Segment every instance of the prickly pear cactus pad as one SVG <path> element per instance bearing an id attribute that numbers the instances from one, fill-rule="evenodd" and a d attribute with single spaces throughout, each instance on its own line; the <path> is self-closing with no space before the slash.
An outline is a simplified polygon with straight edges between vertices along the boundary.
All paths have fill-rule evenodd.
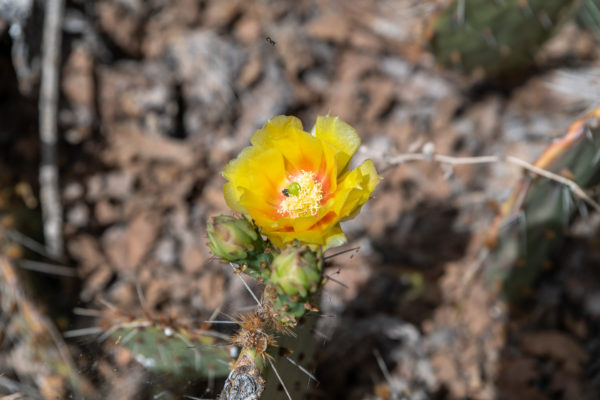
<path id="1" fill-rule="evenodd" d="M 489 284 L 500 287 L 509 299 L 517 300 L 524 294 L 531 291 L 531 287 L 543 266 L 550 265 L 553 252 L 558 247 L 574 215 L 581 205 L 566 186 L 550 180 L 526 176 L 518 183 L 509 199 L 504 203 L 492 229 L 488 242 L 491 247 L 486 273 Z M 562 175 L 571 179 L 584 189 L 591 189 L 600 182 L 600 108 L 573 122 L 565 136 L 554 143 L 541 155 L 535 165 Z"/>
<path id="2" fill-rule="evenodd" d="M 592 31 L 596 36 L 600 38 L 600 1 L 596 0 L 583 0 L 582 3 L 583 3 L 577 14 L 577 20 L 578 24 L 587 29 Z"/>
<path id="3" fill-rule="evenodd" d="M 150 371 L 168 373 L 177 379 L 194 378 L 210 378 L 227 376 L 229 369 L 229 363 L 231 358 L 229 348 L 220 346 L 215 338 L 205 335 L 202 331 L 196 332 L 152 324 L 144 320 L 125 324 L 114 331 L 111 336 L 120 345 L 130 350 L 135 360 Z"/>
<path id="4" fill-rule="evenodd" d="M 428 33 L 428 46 L 440 64 L 448 68 L 455 69 L 467 74 L 477 73 L 489 78 L 503 78 L 520 72 L 530 66 L 538 49 L 553 35 L 564 21 L 570 17 L 579 4 L 579 0 L 508 0 L 500 1 L 478 0 L 456 0 L 451 2 L 437 15 L 433 18 Z"/>

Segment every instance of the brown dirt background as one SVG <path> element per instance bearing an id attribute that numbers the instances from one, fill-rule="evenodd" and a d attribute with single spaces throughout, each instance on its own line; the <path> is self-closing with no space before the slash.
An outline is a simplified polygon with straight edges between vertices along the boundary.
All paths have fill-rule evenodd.
<path id="1" fill-rule="evenodd" d="M 506 165 L 460 166 L 450 172 L 433 163 L 414 163 L 388 168 L 387 157 L 420 149 L 430 141 L 438 153 L 459 156 L 510 154 L 531 162 L 598 98 L 598 40 L 571 22 L 541 50 L 531 71 L 511 84 L 475 83 L 439 68 L 422 46 L 424 26 L 433 13 L 435 2 L 372 0 L 345 1 L 137 0 L 71 0 L 67 2 L 60 69 L 59 142 L 60 191 L 64 210 L 65 264 L 75 269 L 76 279 L 36 274 L 36 298 L 62 331 L 93 326 L 98 321 L 70 313 L 75 308 L 102 309 L 104 300 L 132 314 L 143 315 L 135 288 L 144 293 L 146 311 L 194 326 L 217 309 L 230 313 L 252 302 L 231 270 L 212 259 L 206 244 L 205 224 L 211 216 L 230 213 L 222 195 L 222 167 L 246 145 L 252 132 L 275 114 L 297 115 L 309 130 L 318 114 L 336 115 L 356 128 L 364 142 L 353 162 L 372 157 L 383 179 L 360 215 L 343 226 L 350 241 L 344 248 L 360 247 L 360 251 L 338 256 L 328 273 L 345 286 L 329 283 L 322 294 L 322 312 L 329 316 L 320 320 L 318 358 L 310 364 L 321 382 L 310 393 L 316 399 L 596 399 L 599 392 L 600 257 L 597 214 L 579 219 L 525 303 L 511 306 L 490 291 L 477 276 L 465 283 L 464 276 L 473 268 L 494 214 L 494 204 L 506 198 L 522 171 Z M 23 75 L 15 66 L 14 46 L 7 21 L 0 26 L 0 185 L 8 189 L 25 182 L 36 195 L 38 161 L 36 75 Z M 203 382 L 172 389 L 167 377 L 155 377 L 109 343 L 79 338 L 66 340 L 81 373 L 94 386 L 89 398 L 125 399 L 150 398 L 169 389 L 176 396 L 216 397 L 220 387 Z M 15 361 L 5 361 L 0 372 L 24 384 L 35 386 L 35 372 Z M 30 60 L 39 52 L 39 41 L 29 35 Z M 374 354 L 380 354 L 390 373 L 387 379 Z M 14 347 L 2 345 L 6 360 Z M 12 394 L 0 385 L 0 394 Z"/>

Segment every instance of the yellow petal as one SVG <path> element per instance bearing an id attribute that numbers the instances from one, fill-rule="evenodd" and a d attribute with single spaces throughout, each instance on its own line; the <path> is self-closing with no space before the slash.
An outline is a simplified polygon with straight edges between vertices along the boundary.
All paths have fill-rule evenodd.
<path id="1" fill-rule="evenodd" d="M 312 216 L 306 216 L 304 217 L 300 217 L 296 218 L 291 221 L 291 225 L 293 228 L 295 232 L 300 232 L 305 231 L 309 229 L 317 224 L 318 220 L 316 217 Z"/>
<path id="2" fill-rule="evenodd" d="M 321 164 L 322 154 L 322 142 L 303 130 L 301 122 L 296 117 L 283 116 L 279 116 L 270 120 L 259 130 L 254 133 L 251 139 L 251 143 L 262 148 L 271 148 L 280 152 L 285 160 L 285 168 L 288 174 L 296 174 L 302 171 L 318 171 Z"/>
<path id="3" fill-rule="evenodd" d="M 273 141 L 289 136 L 291 131 L 302 131 L 303 127 L 301 122 L 298 118 L 291 116 L 285 116 L 278 116 L 271 119 L 266 122 L 262 129 L 255 131 L 250 140 L 253 145 L 264 146 L 268 146 Z"/>
<path id="4" fill-rule="evenodd" d="M 331 194 L 335 192 L 337 188 L 338 175 L 342 171 L 338 170 L 336 156 L 340 154 L 344 154 L 336 150 L 333 146 L 326 142 L 322 142 L 323 154 L 319 175 L 323 178 L 321 179 L 325 201 L 329 198 L 328 194 Z"/>
<path id="5" fill-rule="evenodd" d="M 230 207 L 235 211 L 244 214 L 246 213 L 246 210 L 239 204 L 239 200 L 241 195 L 241 190 L 237 189 L 231 182 L 227 182 L 229 183 L 224 184 L 223 188 L 225 200 L 229 207 Z"/>
<path id="6" fill-rule="evenodd" d="M 331 230 L 330 230 L 326 238 L 326 242 L 323 249 L 324 251 L 328 249 L 340 246 L 346 243 L 347 239 L 341 228 L 342 227 L 338 224 Z"/>
<path id="7" fill-rule="evenodd" d="M 287 243 L 283 241 L 279 234 L 273 233 L 269 234 L 266 234 L 266 235 L 271 242 L 272 242 L 274 246 L 281 248 L 284 248 L 287 244 Z"/>
<path id="8" fill-rule="evenodd" d="M 265 200 L 271 202 L 275 202 L 281 195 L 280 191 L 285 183 L 286 177 L 283 158 L 277 150 L 270 148 L 264 148 L 257 146 L 250 146 L 243 150 L 238 157 L 230 162 L 225 168 L 222 175 L 231 182 L 233 188 L 227 188 L 234 193 L 237 200 L 240 196 L 240 189 L 245 188 L 249 189 L 258 194 Z"/>
<path id="9" fill-rule="evenodd" d="M 311 230 L 303 232 L 272 232 L 267 235 L 274 244 L 279 247 L 283 247 L 297 240 L 314 248 L 315 247 L 321 246 L 325 249 L 323 250 L 344 244 L 346 242 L 346 238 L 339 224 L 336 224 L 325 231 L 315 230 Z"/>
<path id="10" fill-rule="evenodd" d="M 323 246 L 324 250 L 337 246 L 344 244 L 346 242 L 346 238 L 338 222 L 333 226 L 329 229 L 325 231 L 308 231 L 298 234 L 297 233 L 298 240 L 305 243 L 314 244 L 319 246 Z"/>
<path id="11" fill-rule="evenodd" d="M 251 217 L 258 226 L 269 226 L 279 218 L 277 210 L 277 205 L 266 200 L 259 193 L 246 188 L 242 188 L 238 204 L 245 210 L 245 214 Z"/>
<path id="12" fill-rule="evenodd" d="M 354 128 L 341 120 L 337 117 L 333 117 L 329 116 L 318 116 L 315 126 L 315 136 L 320 139 L 328 143 L 338 150 L 339 153 L 336 156 L 336 161 L 338 173 L 341 173 L 346 167 L 349 161 L 360 145 L 360 138 Z"/>
<path id="13" fill-rule="evenodd" d="M 371 160 L 365 160 L 360 166 L 344 175 L 338 183 L 338 189 L 333 199 L 329 202 L 328 206 L 343 220 L 353 217 L 359 210 L 362 205 L 368 200 L 372 192 L 381 178 L 377 174 L 374 166 Z"/>

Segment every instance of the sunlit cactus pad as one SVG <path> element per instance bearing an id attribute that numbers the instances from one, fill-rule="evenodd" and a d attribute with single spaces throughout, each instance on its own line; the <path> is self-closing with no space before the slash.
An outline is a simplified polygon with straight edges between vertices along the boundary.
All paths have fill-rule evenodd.
<path id="1" fill-rule="evenodd" d="M 125 324 L 114 331 L 112 336 L 117 344 L 130 350 L 135 360 L 149 370 L 156 372 L 168 373 L 177 378 L 208 378 L 228 376 L 231 358 L 229 348 L 219 344 L 218 340 L 210 336 L 204 331 L 189 331 L 185 329 L 176 329 L 156 324 L 150 324 L 146 321 L 133 322 Z"/>
<path id="2" fill-rule="evenodd" d="M 428 32 L 429 47 L 440 64 L 446 67 L 455 69 L 468 74 L 476 72 L 490 78 L 505 77 L 522 71 L 532 63 L 535 53 L 544 43 L 571 14 L 580 3 L 576 0 L 454 0 L 434 18 Z"/>
<path id="3" fill-rule="evenodd" d="M 493 285 L 500 286 L 508 298 L 516 300 L 531 290 L 531 286 L 542 267 L 551 265 L 552 251 L 556 249 L 577 210 L 585 207 L 579 198 L 578 200 L 567 186 L 545 178 L 526 176 L 518 184 L 509 198 L 503 205 L 500 214 L 496 220 L 489 239 L 490 255 L 486 272 L 488 281 Z M 535 165 L 570 179 L 584 189 L 590 189 L 600 183 L 600 109 L 597 109 L 573 123 L 565 136 L 551 145 L 540 157 Z"/>

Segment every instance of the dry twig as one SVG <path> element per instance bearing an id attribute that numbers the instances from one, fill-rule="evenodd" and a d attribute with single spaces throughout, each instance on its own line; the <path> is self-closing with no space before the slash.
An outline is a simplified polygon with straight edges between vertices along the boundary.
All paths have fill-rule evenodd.
<path id="1" fill-rule="evenodd" d="M 600 212 L 600 205 L 595 201 L 574 181 L 552 172 L 538 167 L 521 159 L 511 156 L 489 156 L 467 157 L 456 157 L 438 154 L 424 152 L 422 153 L 411 153 L 401 154 L 388 158 L 389 165 L 396 165 L 412 161 L 434 161 L 442 164 L 453 165 L 501 163 L 508 163 L 518 166 L 535 174 L 546 178 L 567 186 L 575 195 L 583 200 L 595 210 Z"/>
<path id="2" fill-rule="evenodd" d="M 57 125 L 56 120 L 58 101 L 58 88 L 61 35 L 64 5 L 64 0 L 47 0 L 46 5 L 42 49 L 42 67 L 39 106 L 40 120 L 41 164 L 39 173 L 40 187 L 40 197 L 44 226 L 44 234 L 48 252 L 55 257 L 61 258 L 63 250 L 62 225 L 62 209 L 60 201 L 58 179 L 58 168 L 56 162 Z"/>

